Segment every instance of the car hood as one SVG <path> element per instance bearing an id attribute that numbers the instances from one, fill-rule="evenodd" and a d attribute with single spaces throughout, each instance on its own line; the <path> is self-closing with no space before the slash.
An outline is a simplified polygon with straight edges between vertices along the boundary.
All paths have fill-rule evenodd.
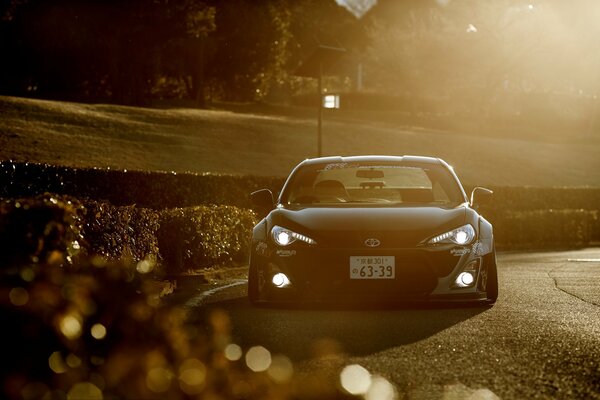
<path id="1" fill-rule="evenodd" d="M 459 206 L 454 208 L 426 207 L 363 207 L 359 208 L 335 207 L 328 208 L 320 207 L 312 207 L 292 209 L 281 208 L 273 213 L 272 225 L 276 224 L 309 236 L 316 240 L 321 245 L 337 246 L 342 242 L 346 245 L 352 245 L 363 246 L 364 240 L 371 237 L 379 239 L 382 247 L 397 247 L 414 246 L 429 238 L 461 226 L 466 222 L 466 206 Z"/>

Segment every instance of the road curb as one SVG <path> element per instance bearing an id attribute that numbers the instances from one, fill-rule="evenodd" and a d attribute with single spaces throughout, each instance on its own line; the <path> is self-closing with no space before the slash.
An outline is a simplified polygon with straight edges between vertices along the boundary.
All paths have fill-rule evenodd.
<path id="1" fill-rule="evenodd" d="M 247 280 L 243 279 L 239 279 L 228 283 L 213 285 L 207 288 L 199 288 L 199 293 L 196 295 L 191 297 L 185 302 L 184 307 L 189 308 L 194 308 L 217 302 L 232 300 L 244 297 L 247 295 Z"/>

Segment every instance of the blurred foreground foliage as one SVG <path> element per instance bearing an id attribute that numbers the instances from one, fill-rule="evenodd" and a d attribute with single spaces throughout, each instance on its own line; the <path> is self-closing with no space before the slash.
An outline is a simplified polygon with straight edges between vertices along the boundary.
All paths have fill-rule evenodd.
<path id="1" fill-rule="evenodd" d="M 189 325 L 185 309 L 161 302 L 153 284 L 157 266 L 156 244 L 163 242 L 152 235 L 162 230 L 165 237 L 186 238 L 187 251 L 207 264 L 245 257 L 247 242 L 242 238 L 255 221 L 253 213 L 232 207 L 202 207 L 168 210 L 162 215 L 156 211 L 76 200 L 49 194 L 34 198 L 3 201 L 0 205 L 0 242 L 2 246 L 0 276 L 0 322 L 4 328 L 0 349 L 3 359 L 0 365 L 0 399 L 91 399 L 216 399 L 353 398 L 340 389 L 336 379 L 325 380 L 321 377 L 295 374 L 292 362 L 285 355 L 271 353 L 259 345 L 246 350 L 231 342 L 229 317 L 222 311 L 210 311 L 199 324 Z M 114 257 L 121 255 L 121 260 L 110 260 L 97 254 Z"/>
<path id="2" fill-rule="evenodd" d="M 335 380 L 327 380 L 320 377 L 295 374 L 292 362 L 285 355 L 273 354 L 259 345 L 245 350 L 231 341 L 229 317 L 221 311 L 210 311 L 203 324 L 186 324 L 187 317 L 184 309 L 161 303 L 148 287 L 139 263 L 109 262 L 99 257 L 79 256 L 65 264 L 65 254 L 55 251 L 47 261 L 24 264 L 0 271 L 0 321 L 5 330 L 0 345 L 3 361 L 0 365 L 0 397 L 4 399 L 65 399 L 70 400 L 135 399 L 258 399 L 312 398 L 317 399 L 353 398 L 339 390 Z"/>

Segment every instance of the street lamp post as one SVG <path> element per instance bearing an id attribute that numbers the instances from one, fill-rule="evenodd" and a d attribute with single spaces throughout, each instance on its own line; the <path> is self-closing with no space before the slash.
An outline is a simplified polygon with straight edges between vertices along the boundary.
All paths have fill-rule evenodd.
<path id="1" fill-rule="evenodd" d="M 322 84 L 323 76 L 328 75 L 333 75 L 333 71 L 341 56 L 347 52 L 343 47 L 336 47 L 319 45 L 312 55 L 305 60 L 296 71 L 294 75 L 305 77 L 317 78 L 317 156 L 320 157 L 323 155 L 322 142 L 322 127 L 323 105 Z"/>

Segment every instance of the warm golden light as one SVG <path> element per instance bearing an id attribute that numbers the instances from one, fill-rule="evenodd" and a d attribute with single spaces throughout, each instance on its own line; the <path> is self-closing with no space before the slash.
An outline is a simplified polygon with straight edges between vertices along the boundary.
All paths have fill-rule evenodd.
<path id="1" fill-rule="evenodd" d="M 225 357 L 230 361 L 238 361 L 242 356 L 242 350 L 240 346 L 236 344 L 230 344 L 225 347 L 224 353 Z"/>
<path id="2" fill-rule="evenodd" d="M 63 335 L 68 339 L 72 340 L 76 339 L 80 337 L 82 332 L 82 327 L 81 323 L 78 318 L 73 315 L 66 315 L 61 319 L 60 324 L 60 329 Z"/>
<path id="3" fill-rule="evenodd" d="M 198 394 L 204 389 L 206 378 L 206 365 L 197 359 L 189 359 L 184 361 L 180 368 L 179 381 L 180 379 L 180 387 L 185 394 L 192 395 Z"/>
<path id="4" fill-rule="evenodd" d="M 147 274 L 153 270 L 155 266 L 155 262 L 151 261 L 153 260 L 144 259 L 137 263 L 136 269 L 139 273 L 143 274 Z"/>
<path id="5" fill-rule="evenodd" d="M 365 396 L 365 400 L 394 400 L 398 398 L 397 392 L 392 384 L 386 379 L 380 376 L 374 376 L 372 380 L 371 384 Z"/>
<path id="6" fill-rule="evenodd" d="M 171 384 L 172 378 L 172 373 L 167 369 L 161 367 L 157 367 L 149 370 L 146 376 L 146 384 L 148 388 L 152 391 L 156 393 L 161 393 L 166 392 L 169 388 Z"/>
<path id="7" fill-rule="evenodd" d="M 101 390 L 97 386 L 90 382 L 84 382 L 80 383 L 77 383 L 71 388 L 67 394 L 67 400 L 103 400 L 103 395 Z"/>
<path id="8" fill-rule="evenodd" d="M 94 325 L 93 325 L 91 329 L 91 336 L 98 340 L 104 339 L 107 333 L 107 331 L 103 324 L 98 323 Z"/>
<path id="9" fill-rule="evenodd" d="M 366 393 L 371 385 L 371 373 L 363 367 L 357 364 L 345 366 L 340 375 L 340 381 L 342 388 L 352 395 L 362 395 Z"/>
<path id="10" fill-rule="evenodd" d="M 67 365 L 71 368 L 77 368 L 81 366 L 81 359 L 74 354 L 73 355 L 72 353 L 67 356 L 66 361 Z"/>
<path id="11" fill-rule="evenodd" d="M 272 361 L 270 352 L 265 348 L 261 346 L 256 346 L 251 348 L 250 348 L 246 354 L 246 364 L 251 370 L 255 372 L 259 372 L 266 371 L 270 366 Z"/>
<path id="12" fill-rule="evenodd" d="M 60 352 L 59 353 L 58 351 L 51 354 L 48 360 L 48 363 L 50 368 L 54 373 L 59 374 L 66 372 L 67 368 L 67 367 L 62 356 Z"/>
<path id="13" fill-rule="evenodd" d="M 293 365 L 290 359 L 283 355 L 277 355 L 272 358 L 272 362 L 267 371 L 268 375 L 277 383 L 284 383 L 289 381 L 292 377 L 294 372 Z"/>

